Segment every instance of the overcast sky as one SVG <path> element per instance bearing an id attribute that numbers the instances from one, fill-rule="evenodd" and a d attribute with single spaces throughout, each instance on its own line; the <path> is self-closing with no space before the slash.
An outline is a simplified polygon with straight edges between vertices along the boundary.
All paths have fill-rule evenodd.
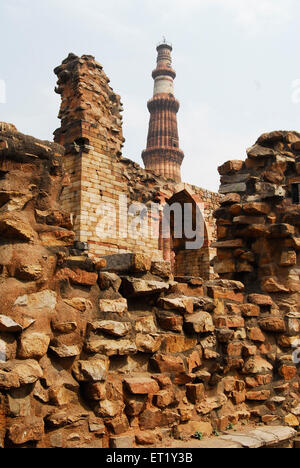
<path id="1" fill-rule="evenodd" d="M 0 0 L 1 59 L 0 64 L 0 99 L 4 80 L 6 87 L 6 103 L 0 103 L 0 120 L 14 123 L 20 131 L 44 139 L 53 139 L 52 133 L 60 125 L 57 116 L 61 97 L 53 92 L 56 80 L 53 70 L 71 51 L 77 55 L 92 54 L 102 64 L 114 90 L 121 95 L 124 106 L 124 135 L 126 139 L 123 155 L 141 163 L 141 151 L 145 148 L 149 118 L 146 103 L 153 93 L 152 71 L 155 67 L 156 45 L 164 35 L 173 45 L 173 65 L 176 71 L 175 94 L 181 104 L 178 116 L 180 145 L 185 154 L 182 170 L 183 180 L 211 190 L 217 190 L 220 183 L 216 167 L 229 159 L 244 159 L 245 149 L 253 144 L 261 133 L 278 129 L 300 130 L 300 0 Z"/>

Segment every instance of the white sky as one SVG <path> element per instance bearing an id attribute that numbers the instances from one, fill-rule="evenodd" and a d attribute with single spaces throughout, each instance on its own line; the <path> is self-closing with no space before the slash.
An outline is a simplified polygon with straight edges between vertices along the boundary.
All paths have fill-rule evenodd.
<path id="1" fill-rule="evenodd" d="M 61 98 L 53 92 L 56 80 L 53 70 L 71 52 L 78 54 L 92 54 L 102 64 L 114 90 L 121 95 L 124 106 L 124 135 L 126 139 L 123 155 L 142 164 L 140 154 L 145 147 L 149 118 L 146 103 L 152 96 L 153 82 L 151 75 L 156 59 L 156 45 L 164 35 L 173 45 L 173 65 L 176 71 L 175 94 L 181 103 L 178 119 L 181 149 L 186 153 L 182 171 L 184 181 L 213 190 L 218 190 L 219 179 L 216 167 L 229 159 L 245 158 L 245 149 L 253 144 L 261 133 L 278 129 L 300 130 L 300 1 L 293 0 L 0 0 L 1 61 L 0 66 L 0 120 L 14 123 L 20 131 L 44 139 L 52 139 L 52 133 L 59 125 L 57 117 Z M 3 80 L 6 88 L 6 104 L 2 102 Z"/>

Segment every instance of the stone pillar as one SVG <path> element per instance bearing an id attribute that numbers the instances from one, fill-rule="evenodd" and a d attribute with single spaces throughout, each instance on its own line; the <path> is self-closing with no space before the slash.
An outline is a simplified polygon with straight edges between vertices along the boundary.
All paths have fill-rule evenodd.
<path id="1" fill-rule="evenodd" d="M 81 250 L 86 250 L 92 238 L 97 242 L 102 240 L 96 235 L 97 219 L 97 210 L 104 197 L 112 199 L 114 187 L 108 187 L 116 177 L 112 172 L 113 163 L 117 161 L 121 153 L 124 140 L 122 132 L 122 106 L 119 96 L 115 94 L 109 84 L 109 80 L 100 64 L 90 55 L 77 56 L 71 53 L 54 71 L 58 78 L 56 92 L 61 95 L 62 100 L 59 115 L 61 122 L 61 127 L 54 132 L 55 141 L 65 147 L 64 168 L 70 179 L 70 185 L 65 190 L 62 197 L 62 207 L 73 215 L 77 244 Z"/>

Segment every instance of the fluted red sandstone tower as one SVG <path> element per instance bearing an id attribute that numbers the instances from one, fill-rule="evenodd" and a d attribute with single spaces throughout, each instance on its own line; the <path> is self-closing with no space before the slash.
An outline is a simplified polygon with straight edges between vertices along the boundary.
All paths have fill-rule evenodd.
<path id="1" fill-rule="evenodd" d="M 148 107 L 150 114 L 150 119 L 147 143 L 147 149 L 143 151 L 142 156 L 146 169 L 179 182 L 181 181 L 181 176 L 180 169 L 185 154 L 179 148 L 179 142 L 177 122 L 177 113 L 179 109 L 179 102 L 175 99 L 173 81 L 176 76 L 176 72 L 172 68 L 172 61 L 171 56 L 172 46 L 164 41 L 157 48 L 158 53 L 157 66 L 152 75 L 154 82 L 154 94 L 152 99 L 148 103 Z"/>

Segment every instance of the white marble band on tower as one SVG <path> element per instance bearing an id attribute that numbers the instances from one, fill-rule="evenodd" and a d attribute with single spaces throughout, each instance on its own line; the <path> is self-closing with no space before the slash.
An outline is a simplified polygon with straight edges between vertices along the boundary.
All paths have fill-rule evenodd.
<path id="1" fill-rule="evenodd" d="M 174 95 L 174 87 L 173 78 L 166 76 L 157 76 L 159 77 L 155 78 L 154 85 L 154 92 L 153 94 L 154 96 L 160 93 L 166 93 Z"/>

